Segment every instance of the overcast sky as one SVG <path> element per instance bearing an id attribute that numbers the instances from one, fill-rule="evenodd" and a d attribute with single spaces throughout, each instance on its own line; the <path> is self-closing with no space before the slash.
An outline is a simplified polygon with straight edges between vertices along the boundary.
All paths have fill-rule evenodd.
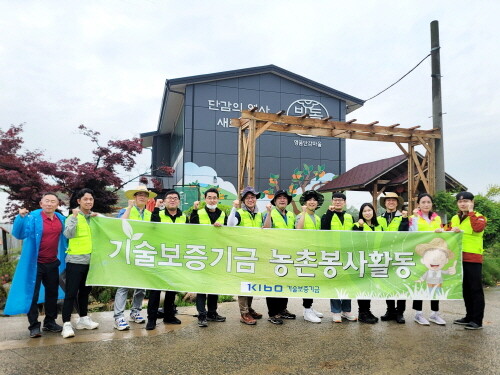
<path id="1" fill-rule="evenodd" d="M 498 163 L 500 104 L 498 85 L 500 81 L 499 1 L 212 1 L 164 1 L 128 0 L 71 2 L 63 1 L 1 1 L 0 7 L 0 128 L 5 129 L 11 124 L 25 123 L 26 148 L 41 149 L 53 160 L 77 156 L 88 160 L 90 143 L 77 132 L 77 125 L 83 124 L 102 133 L 103 139 L 132 137 L 144 132 L 156 130 L 165 79 L 273 64 L 361 99 L 367 99 L 400 78 L 430 52 L 430 22 L 438 19 L 440 30 L 445 159 L 446 171 L 476 193 L 485 192 L 489 184 L 500 184 L 500 170 Z M 430 58 L 399 84 L 347 116 L 362 122 L 379 121 L 382 126 L 400 122 L 402 127 L 421 125 L 424 130 L 432 127 Z M 401 154 L 393 143 L 347 141 L 347 169 L 362 163 Z M 131 176 L 145 171 L 150 163 L 150 151 L 145 150 Z"/>

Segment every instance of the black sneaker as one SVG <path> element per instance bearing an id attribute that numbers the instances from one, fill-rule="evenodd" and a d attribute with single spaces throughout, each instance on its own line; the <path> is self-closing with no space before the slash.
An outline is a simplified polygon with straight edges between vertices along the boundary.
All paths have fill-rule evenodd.
<path id="1" fill-rule="evenodd" d="M 470 320 L 467 318 L 465 317 L 460 319 L 454 320 L 454 322 L 452 323 L 459 325 L 466 325 L 470 323 Z"/>
<path id="2" fill-rule="evenodd" d="M 208 326 L 207 317 L 203 315 L 199 315 L 198 318 L 198 326 L 201 327 L 206 327 Z"/>
<path id="3" fill-rule="evenodd" d="M 52 323 L 44 323 L 43 327 L 43 331 L 56 332 L 56 333 L 61 332 L 62 332 L 63 327 L 54 322 L 50 322 Z"/>
<path id="4" fill-rule="evenodd" d="M 226 321 L 226 317 L 220 316 L 219 314 L 215 313 L 210 314 L 210 312 L 207 316 L 206 320 L 208 321 L 219 322 L 224 322 Z"/>
<path id="5" fill-rule="evenodd" d="M 279 314 L 280 317 L 284 319 L 296 319 L 296 315 L 291 313 L 287 310 L 285 310 Z"/>
<path id="6" fill-rule="evenodd" d="M 164 323 L 169 324 L 181 324 L 181 321 L 177 318 L 175 316 L 173 317 L 168 317 L 170 318 L 165 317 L 163 320 Z"/>
<path id="7" fill-rule="evenodd" d="M 369 324 L 373 324 L 377 323 L 379 319 L 372 314 L 371 311 L 367 311 L 369 312 L 360 312 L 358 315 L 358 321 Z"/>
<path id="8" fill-rule="evenodd" d="M 478 330 L 483 328 L 482 325 L 480 325 L 474 322 L 470 322 L 463 328 L 470 330 Z"/>
<path id="9" fill-rule="evenodd" d="M 146 325 L 145 329 L 148 330 L 154 330 L 156 327 L 156 319 L 148 319 Z"/>
<path id="10" fill-rule="evenodd" d="M 405 324 L 405 320 L 403 314 L 401 314 L 397 313 L 395 319 L 398 324 Z"/>
<path id="11" fill-rule="evenodd" d="M 33 338 L 37 338 L 42 336 L 41 334 L 40 327 L 37 327 L 30 329 L 30 337 Z"/>
<path id="12" fill-rule="evenodd" d="M 272 316 L 268 318 L 268 321 L 272 323 L 277 325 L 281 325 L 283 324 L 283 320 L 279 318 L 279 315 L 275 316 Z"/>
<path id="13" fill-rule="evenodd" d="M 381 316 L 380 320 L 385 321 L 396 320 L 396 312 L 394 311 L 387 310 L 385 314 L 386 315 Z"/>

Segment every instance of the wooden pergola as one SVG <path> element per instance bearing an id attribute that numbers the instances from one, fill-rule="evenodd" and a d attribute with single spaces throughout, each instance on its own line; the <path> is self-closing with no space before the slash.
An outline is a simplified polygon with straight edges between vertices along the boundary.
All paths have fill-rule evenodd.
<path id="1" fill-rule="evenodd" d="M 439 129 L 419 130 L 420 126 L 414 126 L 410 128 L 399 128 L 400 124 L 385 126 L 378 125 L 378 120 L 368 124 L 358 124 L 355 119 L 346 122 L 332 121 L 330 116 L 322 119 L 310 118 L 308 114 L 298 117 L 284 115 L 284 110 L 275 114 L 259 112 L 255 109 L 242 111 L 240 119 L 231 119 L 231 126 L 239 128 L 238 145 L 238 191 L 242 190 L 246 185 L 255 186 L 255 147 L 257 138 L 266 131 L 271 131 L 295 134 L 384 142 L 394 142 L 408 159 L 408 181 L 409 211 L 413 209 L 417 186 L 421 181 L 427 191 L 430 195 L 435 195 L 435 139 L 441 139 L 441 133 Z M 414 148 L 420 144 L 426 149 L 424 158 L 420 161 Z M 376 196 L 380 194 L 379 192 L 371 192 Z"/>

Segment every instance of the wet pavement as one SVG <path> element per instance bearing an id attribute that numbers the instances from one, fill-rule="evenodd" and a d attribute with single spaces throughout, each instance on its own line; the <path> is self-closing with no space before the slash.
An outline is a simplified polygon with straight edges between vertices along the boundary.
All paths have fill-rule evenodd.
<path id="1" fill-rule="evenodd" d="M 208 328 L 198 328 L 193 307 L 178 308 L 182 325 L 166 325 L 160 320 L 155 331 L 146 331 L 145 326 L 132 323 L 129 331 L 114 331 L 112 312 L 93 313 L 91 317 L 101 325 L 96 331 L 75 331 L 75 338 L 63 339 L 60 334 L 43 332 L 43 338 L 29 339 L 26 316 L 0 317 L 0 374 L 38 374 L 250 374 L 254 375 L 293 374 L 500 374 L 500 288 L 491 288 L 486 291 L 486 313 L 483 330 L 469 331 L 451 322 L 455 319 L 463 317 L 463 301 L 441 302 L 441 314 L 448 324 L 444 326 L 421 326 L 414 322 L 410 301 L 405 314 L 406 324 L 401 326 L 394 322 L 381 322 L 371 325 L 354 322 L 332 323 L 328 300 L 315 300 L 314 308 L 326 314 L 321 325 L 303 321 L 302 299 L 290 299 L 289 310 L 297 314 L 297 320 L 287 320 L 283 326 L 276 326 L 263 319 L 255 326 L 248 326 L 239 322 L 238 306 L 236 302 L 220 304 L 219 313 L 228 317 L 225 323 L 210 323 Z M 372 311 L 377 317 L 385 313 L 385 302 L 372 300 Z M 264 298 L 255 298 L 254 308 L 263 313 L 267 312 Z M 424 301 L 424 314 L 429 315 L 429 303 Z M 353 300 L 353 311 L 357 311 L 357 304 Z"/>

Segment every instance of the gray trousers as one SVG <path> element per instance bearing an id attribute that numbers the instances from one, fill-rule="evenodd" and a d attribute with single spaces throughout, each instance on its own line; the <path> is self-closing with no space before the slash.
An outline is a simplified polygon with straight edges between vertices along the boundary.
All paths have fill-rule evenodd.
<path id="1" fill-rule="evenodd" d="M 114 318 L 117 319 L 123 317 L 126 304 L 127 297 L 129 289 L 127 288 L 118 288 L 115 296 L 114 305 Z M 139 313 L 142 309 L 142 304 L 146 291 L 143 289 L 135 289 L 134 292 L 132 302 L 131 313 Z"/>

